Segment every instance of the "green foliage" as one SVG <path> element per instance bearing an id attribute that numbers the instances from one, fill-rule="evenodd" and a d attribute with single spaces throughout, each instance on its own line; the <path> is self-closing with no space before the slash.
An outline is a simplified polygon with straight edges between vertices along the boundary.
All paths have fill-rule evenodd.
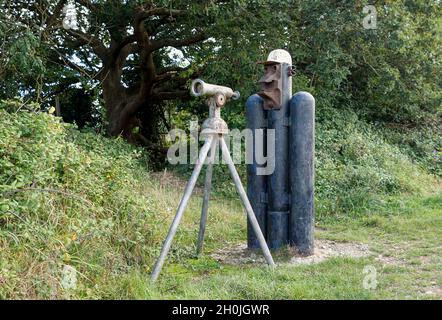
<path id="1" fill-rule="evenodd" d="M 27 105 L 20 101 L 1 101 L 0 106 L 0 281 L 0 298 L 171 298 L 175 297 L 234 298 L 359 298 L 390 297 L 398 290 L 405 290 L 409 283 L 391 288 L 383 287 L 371 295 L 361 288 L 362 270 L 368 261 L 338 258 L 316 266 L 281 267 L 274 273 L 255 267 L 224 265 L 206 254 L 244 240 L 246 220 L 237 199 L 225 198 L 226 190 L 234 188 L 226 178 L 225 167 L 216 166 L 215 185 L 218 189 L 211 199 L 204 258 L 194 260 L 194 244 L 202 197 L 193 197 L 176 237 L 163 276 L 157 286 L 152 286 L 147 279 L 185 184 L 167 184 L 165 171 L 156 182 L 148 172 L 145 153 L 119 139 L 108 139 L 89 131 L 81 131 L 53 116 L 41 112 L 37 104 Z M 414 199 L 410 195 L 427 189 L 440 190 L 440 184 L 410 161 L 408 157 L 382 139 L 376 130 L 362 122 L 352 113 L 329 112 L 330 119 L 322 119 L 317 129 L 317 224 L 331 229 L 326 237 L 364 241 L 375 232 L 379 239 L 387 234 L 406 239 L 416 236 L 416 228 L 426 229 L 425 239 L 439 240 L 440 229 L 439 198 L 428 198 L 420 204 L 394 200 L 394 195 Z M 64 287 L 66 265 L 74 269 L 78 281 L 73 288 Z M 405 277 L 398 271 L 384 281 L 394 284 Z M 432 212 L 431 216 L 418 216 L 423 204 Z M 428 254 L 428 246 L 412 254 Z M 304 272 L 317 275 L 313 281 Z M 341 213 L 340 220 L 329 213 Z"/>
<path id="2" fill-rule="evenodd" d="M 332 106 L 336 108 L 347 105 L 371 121 L 409 123 L 419 123 L 440 120 L 442 66 L 440 57 L 441 37 L 441 7 L 439 1 L 386 1 L 375 5 L 377 12 L 377 29 L 364 29 L 362 23 L 365 16 L 361 1 L 349 1 L 333 3 L 316 1 L 296 1 L 273 3 L 259 3 L 259 15 L 251 8 L 258 4 L 253 1 L 245 1 L 229 14 L 238 16 L 236 25 L 229 21 L 228 29 L 232 33 L 222 38 L 219 51 L 211 54 L 223 63 L 214 63 L 208 66 L 205 76 L 210 80 L 230 85 L 240 90 L 244 98 L 257 90 L 254 82 L 258 80 L 262 69 L 254 65 L 256 61 L 263 60 L 271 49 L 279 47 L 286 49 L 292 54 L 297 73 L 294 77 L 294 91 L 307 90 L 316 96 L 319 106 Z M 242 110 L 243 101 L 237 105 L 238 110 Z"/>
<path id="3" fill-rule="evenodd" d="M 60 119 L 46 113 L 35 113 L 16 109 L 23 104 L 12 101 L 1 101 L 0 108 L 0 273 L 6 283 L 0 290 L 0 297 L 4 298 L 15 292 L 26 290 L 26 286 L 35 281 L 40 282 L 45 277 L 45 282 L 33 295 L 49 298 L 60 289 L 57 278 L 64 264 L 74 265 L 81 276 L 83 272 L 95 272 L 110 263 L 115 271 L 137 262 L 142 263 L 140 252 L 152 252 L 151 235 L 157 224 L 155 205 L 149 197 L 143 196 L 141 190 L 134 192 L 136 188 L 141 188 L 149 178 L 145 153 L 119 139 L 113 140 L 107 139 L 93 132 L 79 132 L 73 125 L 61 123 Z M 45 260 L 42 272 L 25 282 L 16 277 L 31 264 L 44 258 Z M 25 252 L 24 260 L 16 259 Z"/>
<path id="4" fill-rule="evenodd" d="M 328 127 L 327 136 L 331 133 L 332 128 L 338 132 L 358 119 L 354 130 L 372 130 L 367 122 L 376 126 L 375 134 L 380 134 L 386 142 L 395 144 L 413 160 L 422 164 L 432 173 L 440 175 L 442 165 L 439 153 L 442 148 L 441 114 L 442 98 L 442 66 L 440 56 L 441 40 L 441 7 L 439 1 L 408 1 L 402 0 L 377 3 L 377 29 L 364 29 L 362 23 L 364 18 L 363 5 L 360 1 L 346 1 L 330 3 L 325 1 L 299 1 L 259 4 L 259 15 L 251 7 L 258 2 L 244 1 L 229 14 L 241 16 L 229 24 L 228 30 L 234 30 L 221 41 L 219 50 L 205 57 L 216 57 L 217 61 L 212 63 L 205 69 L 204 78 L 214 82 L 229 85 L 242 92 L 242 100 L 231 103 L 222 111 L 231 128 L 245 127 L 244 104 L 246 98 L 257 91 L 256 83 L 262 72 L 261 67 L 255 65 L 255 61 L 264 60 L 270 50 L 279 47 L 287 49 L 292 55 L 296 71 L 293 81 L 293 92 L 304 90 L 313 94 L 316 99 L 318 128 Z M 201 119 L 206 110 L 200 108 L 191 103 L 190 112 L 199 114 Z M 338 114 L 340 120 L 335 123 L 332 119 Z M 362 138 L 372 141 L 373 134 Z M 394 148 L 393 154 L 398 154 L 398 149 Z"/>
<path id="5" fill-rule="evenodd" d="M 196 27 L 205 31 L 210 38 L 198 44 L 177 48 L 183 55 L 182 59 L 172 56 L 170 47 L 155 51 L 154 60 L 158 68 L 191 63 L 189 69 L 181 74 L 180 78 L 199 70 L 198 74 L 206 81 L 227 85 L 242 92 L 242 100 L 230 103 L 223 113 L 230 126 L 244 128 L 244 102 L 249 95 L 257 91 L 256 82 L 263 71 L 255 62 L 265 59 L 270 50 L 278 47 L 286 49 L 292 54 L 297 73 L 293 78 L 293 91 L 307 90 L 317 98 L 317 111 L 319 119 L 335 109 L 356 112 L 360 118 L 381 128 L 396 126 L 385 139 L 398 145 L 414 159 L 425 165 L 434 173 L 440 174 L 440 157 L 434 156 L 440 151 L 442 93 L 441 36 L 442 19 L 440 2 L 436 0 L 405 0 L 377 2 L 377 29 L 364 29 L 362 22 L 366 15 L 363 11 L 365 3 L 357 0 L 332 2 L 310 0 L 278 1 L 144 1 L 101 1 L 95 1 L 94 10 L 87 10 L 77 2 L 79 24 L 89 33 L 109 45 L 110 33 L 118 40 L 126 31 L 125 27 L 138 4 L 185 10 L 187 15 L 179 20 L 179 27 L 173 23 L 162 26 L 158 35 L 181 39 L 191 34 Z M 99 83 L 78 70 L 65 67 L 66 58 L 82 60 L 81 67 L 95 74 L 100 68 L 100 60 L 87 45 L 78 50 L 78 43 L 70 40 L 63 30 L 42 30 L 43 23 L 30 14 L 19 14 L 19 8 L 3 1 L 6 7 L 0 14 L 0 35 L 4 40 L 0 56 L 1 78 L 9 81 L 0 81 L 0 96 L 9 97 L 20 95 L 36 100 L 77 81 L 87 93 L 97 97 L 101 94 Z M 164 111 L 170 114 L 172 124 L 180 124 L 183 118 L 196 115 L 202 120 L 208 111 L 200 102 L 179 101 L 166 103 L 144 112 L 143 117 L 151 118 Z M 137 54 L 128 58 L 122 80 L 126 86 L 132 87 L 139 80 Z M 48 14 L 55 11 L 55 2 L 43 0 L 42 5 L 46 5 Z M 153 141 L 163 127 L 151 131 Z M 77 112 L 75 106 L 64 103 L 65 107 Z M 145 25 L 151 27 L 152 20 Z"/>
<path id="6" fill-rule="evenodd" d="M 7 56 L 5 58 L 10 65 L 14 67 L 10 72 L 17 72 L 21 73 L 26 76 L 44 73 L 45 69 L 43 63 L 42 58 L 38 56 L 39 42 L 33 33 L 28 30 L 24 30 L 21 34 L 17 35 L 15 41 L 11 41 Z M 1 36 L 5 37 L 8 36 L 3 30 Z M 22 55 L 23 51 L 27 53 L 27 55 Z"/>
<path id="7" fill-rule="evenodd" d="M 38 91 L 39 96 L 42 92 L 42 78 L 47 69 L 47 62 L 41 42 L 37 33 L 30 27 L 17 21 L 13 21 L 4 8 L 6 1 L 0 0 L 0 6 L 3 8 L 0 11 L 0 37 L 2 44 L 0 50 L 0 98 L 17 96 L 20 89 L 28 90 L 28 94 L 35 90 Z"/>
<path id="8" fill-rule="evenodd" d="M 395 126 L 383 127 L 382 130 L 385 140 L 390 142 L 399 146 L 402 151 L 415 161 L 423 165 L 429 172 L 441 177 L 442 177 L 442 148 L 441 127 L 439 123 L 434 125 L 422 126 Z"/>
<path id="9" fill-rule="evenodd" d="M 429 174 L 425 167 L 417 164 L 399 147 L 384 138 L 384 129 L 378 129 L 361 120 L 356 113 L 349 109 L 329 109 L 319 120 L 316 125 L 316 204 L 317 212 L 322 215 L 363 212 L 367 213 L 380 201 L 386 196 L 390 195 L 423 193 L 432 191 L 433 185 L 439 179 Z"/>

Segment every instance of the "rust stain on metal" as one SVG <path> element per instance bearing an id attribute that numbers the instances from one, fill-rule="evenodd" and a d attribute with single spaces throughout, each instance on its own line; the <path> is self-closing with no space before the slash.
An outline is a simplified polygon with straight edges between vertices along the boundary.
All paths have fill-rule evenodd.
<path id="1" fill-rule="evenodd" d="M 261 91 L 258 92 L 258 95 L 264 99 L 264 103 L 263 108 L 267 110 L 274 109 L 280 109 L 282 101 L 282 64 L 273 62 L 264 62 L 264 75 L 258 82 L 261 86 Z"/>

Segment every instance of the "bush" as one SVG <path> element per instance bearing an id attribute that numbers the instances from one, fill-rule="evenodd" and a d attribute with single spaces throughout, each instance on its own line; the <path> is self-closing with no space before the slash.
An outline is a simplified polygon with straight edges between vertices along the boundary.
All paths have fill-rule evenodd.
<path id="1" fill-rule="evenodd" d="M 324 110 L 318 109 L 319 116 L 316 128 L 316 198 L 317 210 L 319 214 L 365 212 L 373 207 L 372 204 L 383 197 L 403 193 L 418 193 L 431 191 L 431 187 L 437 179 L 427 172 L 425 168 L 414 161 L 397 146 L 389 143 L 384 137 L 385 132 L 359 119 L 355 112 L 348 109 L 340 110 L 332 109 Z"/>
<path id="2" fill-rule="evenodd" d="M 92 132 L 80 132 L 73 125 L 62 123 L 60 119 L 46 113 L 23 111 L 30 108 L 17 101 L 3 101 L 0 105 L 0 271 L 1 278 L 0 298 L 17 297 L 38 297 L 42 298 L 61 297 L 68 293 L 63 291 L 58 280 L 64 265 L 74 266 L 80 275 L 88 278 L 87 283 L 99 283 L 97 279 L 119 274 L 134 264 L 140 265 L 151 264 L 153 249 L 158 247 L 161 237 L 152 236 L 158 231 L 161 219 L 159 204 L 145 192 L 149 177 L 145 153 L 120 139 L 108 139 Z M 81 286 L 77 292 L 81 297 L 89 294 Z M 24 274 L 29 267 L 36 268 L 29 277 Z"/>

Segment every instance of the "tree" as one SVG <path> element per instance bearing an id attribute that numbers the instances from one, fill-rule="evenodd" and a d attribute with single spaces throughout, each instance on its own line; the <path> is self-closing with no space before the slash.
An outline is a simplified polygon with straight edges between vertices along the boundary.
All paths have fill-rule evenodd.
<path id="1" fill-rule="evenodd" d="M 41 94 L 49 95 L 79 81 L 85 86 L 93 87 L 99 85 L 107 116 L 107 133 L 112 136 L 122 135 L 130 141 L 150 145 L 158 142 L 160 125 L 167 126 L 164 115 L 164 101 L 176 99 L 186 99 L 189 95 L 186 86 L 190 79 L 202 73 L 207 64 L 219 58 L 217 51 L 224 47 L 233 47 L 232 38 L 240 42 L 249 35 L 246 31 L 257 27 L 252 25 L 244 26 L 247 17 L 263 17 L 265 12 L 269 21 L 271 6 L 248 1 L 139 1 L 129 0 L 125 1 L 113 0 L 107 1 L 75 0 L 79 29 L 63 29 L 63 8 L 68 1 L 29 0 L 4 4 L 11 20 L 17 21 L 35 36 L 39 42 L 42 55 L 48 62 L 47 66 L 62 79 L 51 85 L 51 81 L 45 81 L 45 88 Z M 274 21 L 271 28 L 266 27 L 268 34 L 278 24 Z M 182 58 L 173 57 L 182 53 Z M 261 21 L 261 26 L 265 26 L 265 21 Z M 238 34 L 232 35 L 233 30 Z"/>
<path id="2" fill-rule="evenodd" d="M 0 36 L 3 40 L 0 50 L 0 77 L 9 80 L 0 82 L 1 96 L 21 94 L 38 101 L 47 101 L 54 95 L 78 85 L 89 94 L 95 92 L 105 110 L 108 135 L 121 135 L 130 141 L 152 147 L 161 143 L 161 134 L 171 125 L 165 114 L 165 106 L 191 113 L 206 111 L 187 100 L 189 80 L 196 76 L 240 90 L 243 98 L 256 91 L 256 82 L 261 72 L 254 62 L 264 59 L 273 48 L 289 49 L 297 72 L 293 78 L 294 91 L 307 90 L 316 96 L 318 109 L 317 120 L 332 116 L 335 111 L 345 112 L 345 108 L 350 108 L 370 122 L 406 127 L 435 127 L 440 121 L 442 65 L 440 57 L 441 39 L 439 30 L 442 25 L 440 0 L 414 0 L 381 1 L 376 4 L 378 29 L 363 29 L 365 1 L 267 0 L 201 1 L 75 0 L 79 30 L 67 30 L 62 27 L 62 9 L 68 0 L 24 0 L 10 1 L 0 0 Z M 244 125 L 243 100 L 229 104 L 223 115 L 236 126 Z"/>

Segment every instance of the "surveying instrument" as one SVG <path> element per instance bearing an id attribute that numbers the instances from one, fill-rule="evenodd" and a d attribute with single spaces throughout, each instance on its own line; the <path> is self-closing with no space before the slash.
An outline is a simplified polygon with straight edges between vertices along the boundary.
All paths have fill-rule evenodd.
<path id="1" fill-rule="evenodd" d="M 191 85 L 191 94 L 196 97 L 205 96 L 208 98 L 209 113 L 209 118 L 203 122 L 201 134 L 205 140 L 203 147 L 201 149 L 191 176 L 186 186 L 175 216 L 163 245 L 159 256 L 155 264 L 151 277 L 151 281 L 156 281 L 161 270 L 184 212 L 204 163 L 208 157 L 205 182 L 201 218 L 197 246 L 197 254 L 201 253 L 204 237 L 212 178 L 213 166 L 217 146 L 220 145 L 223 158 L 228 167 L 237 191 L 239 195 L 248 218 L 249 223 L 255 234 L 266 261 L 271 268 L 276 267 L 273 259 L 246 193 L 235 167 L 223 135 L 228 134 L 228 127 L 225 121 L 221 117 L 221 108 L 226 104 L 229 99 L 238 99 L 240 95 L 237 91 L 235 92 L 230 88 L 223 86 L 208 84 L 199 79 L 195 79 Z"/>

